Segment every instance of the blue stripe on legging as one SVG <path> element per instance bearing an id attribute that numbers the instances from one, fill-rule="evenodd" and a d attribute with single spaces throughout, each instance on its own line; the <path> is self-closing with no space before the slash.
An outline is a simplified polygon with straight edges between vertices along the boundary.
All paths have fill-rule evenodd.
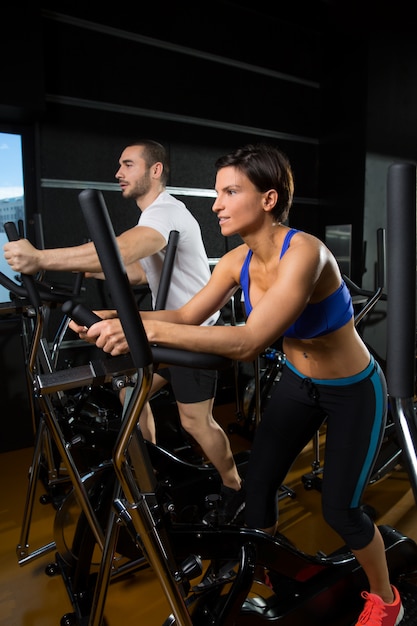
<path id="1" fill-rule="evenodd" d="M 370 444 L 368 448 L 368 452 L 365 460 L 362 469 L 355 491 L 352 498 L 351 505 L 353 507 L 359 506 L 361 495 L 367 483 L 369 472 L 374 461 L 375 450 L 379 442 L 380 434 L 380 417 L 383 411 L 383 405 L 384 401 L 383 397 L 384 393 L 379 374 L 379 365 L 376 364 L 375 370 L 370 379 L 373 385 L 375 394 L 375 408 L 373 428 L 372 427 Z"/>

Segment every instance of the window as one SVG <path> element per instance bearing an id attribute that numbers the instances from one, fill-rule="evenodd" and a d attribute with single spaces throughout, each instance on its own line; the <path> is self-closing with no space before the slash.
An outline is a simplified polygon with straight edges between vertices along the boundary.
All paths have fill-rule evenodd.
<path id="1" fill-rule="evenodd" d="M 33 242 L 33 238 L 28 231 L 33 224 L 30 197 L 34 197 L 33 190 L 28 196 L 29 186 L 25 170 L 25 155 L 28 160 L 32 143 L 25 130 L 3 130 L 0 126 L 0 271 L 12 279 L 16 279 L 16 275 L 5 260 L 3 254 L 3 246 L 8 240 L 3 225 L 10 220 L 15 223 L 21 235 L 30 238 Z M 10 302 L 10 295 L 6 288 L 0 285 L 0 302 Z"/>

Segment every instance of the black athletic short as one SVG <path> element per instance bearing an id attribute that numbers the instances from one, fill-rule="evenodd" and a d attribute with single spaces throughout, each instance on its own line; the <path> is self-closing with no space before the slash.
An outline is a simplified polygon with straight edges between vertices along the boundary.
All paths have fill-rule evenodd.
<path id="1" fill-rule="evenodd" d="M 171 384 L 172 390 L 176 400 L 185 404 L 201 402 L 215 397 L 217 385 L 217 370 L 205 370 L 174 366 L 162 368 L 156 372 Z"/>
<path id="2" fill-rule="evenodd" d="M 217 386 L 218 370 L 197 369 L 175 366 L 170 366 L 156 370 L 158 374 L 170 383 L 176 400 L 185 404 L 201 402 L 215 397 Z M 214 325 L 225 325 L 221 315 Z"/>

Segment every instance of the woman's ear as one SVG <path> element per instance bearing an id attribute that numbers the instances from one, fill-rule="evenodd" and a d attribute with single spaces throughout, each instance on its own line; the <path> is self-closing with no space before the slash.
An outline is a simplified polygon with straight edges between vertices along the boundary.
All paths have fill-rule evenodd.
<path id="1" fill-rule="evenodd" d="M 263 204 L 264 210 L 267 211 L 271 211 L 276 205 L 278 201 L 278 193 L 275 189 L 271 189 L 264 193 Z"/>

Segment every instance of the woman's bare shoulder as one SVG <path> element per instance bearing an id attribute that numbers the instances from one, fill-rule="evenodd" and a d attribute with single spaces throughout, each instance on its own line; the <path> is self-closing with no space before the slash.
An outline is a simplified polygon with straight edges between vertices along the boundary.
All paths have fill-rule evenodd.
<path id="1" fill-rule="evenodd" d="M 220 260 L 222 263 L 224 260 L 224 264 L 230 263 L 233 264 L 239 264 L 237 263 L 243 264 L 244 260 L 249 252 L 249 248 L 247 244 L 243 243 L 228 251 Z"/>
<path id="2" fill-rule="evenodd" d="M 240 274 L 241 269 L 250 248 L 245 244 L 241 244 L 229 251 L 224 255 L 220 258 L 215 269 L 219 269 L 221 273 L 227 272 L 229 274 L 234 277 L 234 281 L 238 282 L 238 277 Z"/>
<path id="3" fill-rule="evenodd" d="M 330 250 L 326 246 L 323 241 L 314 235 L 303 231 L 298 231 L 292 238 L 289 250 L 300 252 L 308 256 L 319 256 L 321 257 L 331 255 Z"/>
<path id="4" fill-rule="evenodd" d="M 319 247 L 324 245 L 322 241 L 316 236 L 308 232 L 300 230 L 297 230 L 294 234 L 291 241 L 291 246 L 292 244 L 303 245 L 301 244 L 308 245 L 319 246 Z"/>

